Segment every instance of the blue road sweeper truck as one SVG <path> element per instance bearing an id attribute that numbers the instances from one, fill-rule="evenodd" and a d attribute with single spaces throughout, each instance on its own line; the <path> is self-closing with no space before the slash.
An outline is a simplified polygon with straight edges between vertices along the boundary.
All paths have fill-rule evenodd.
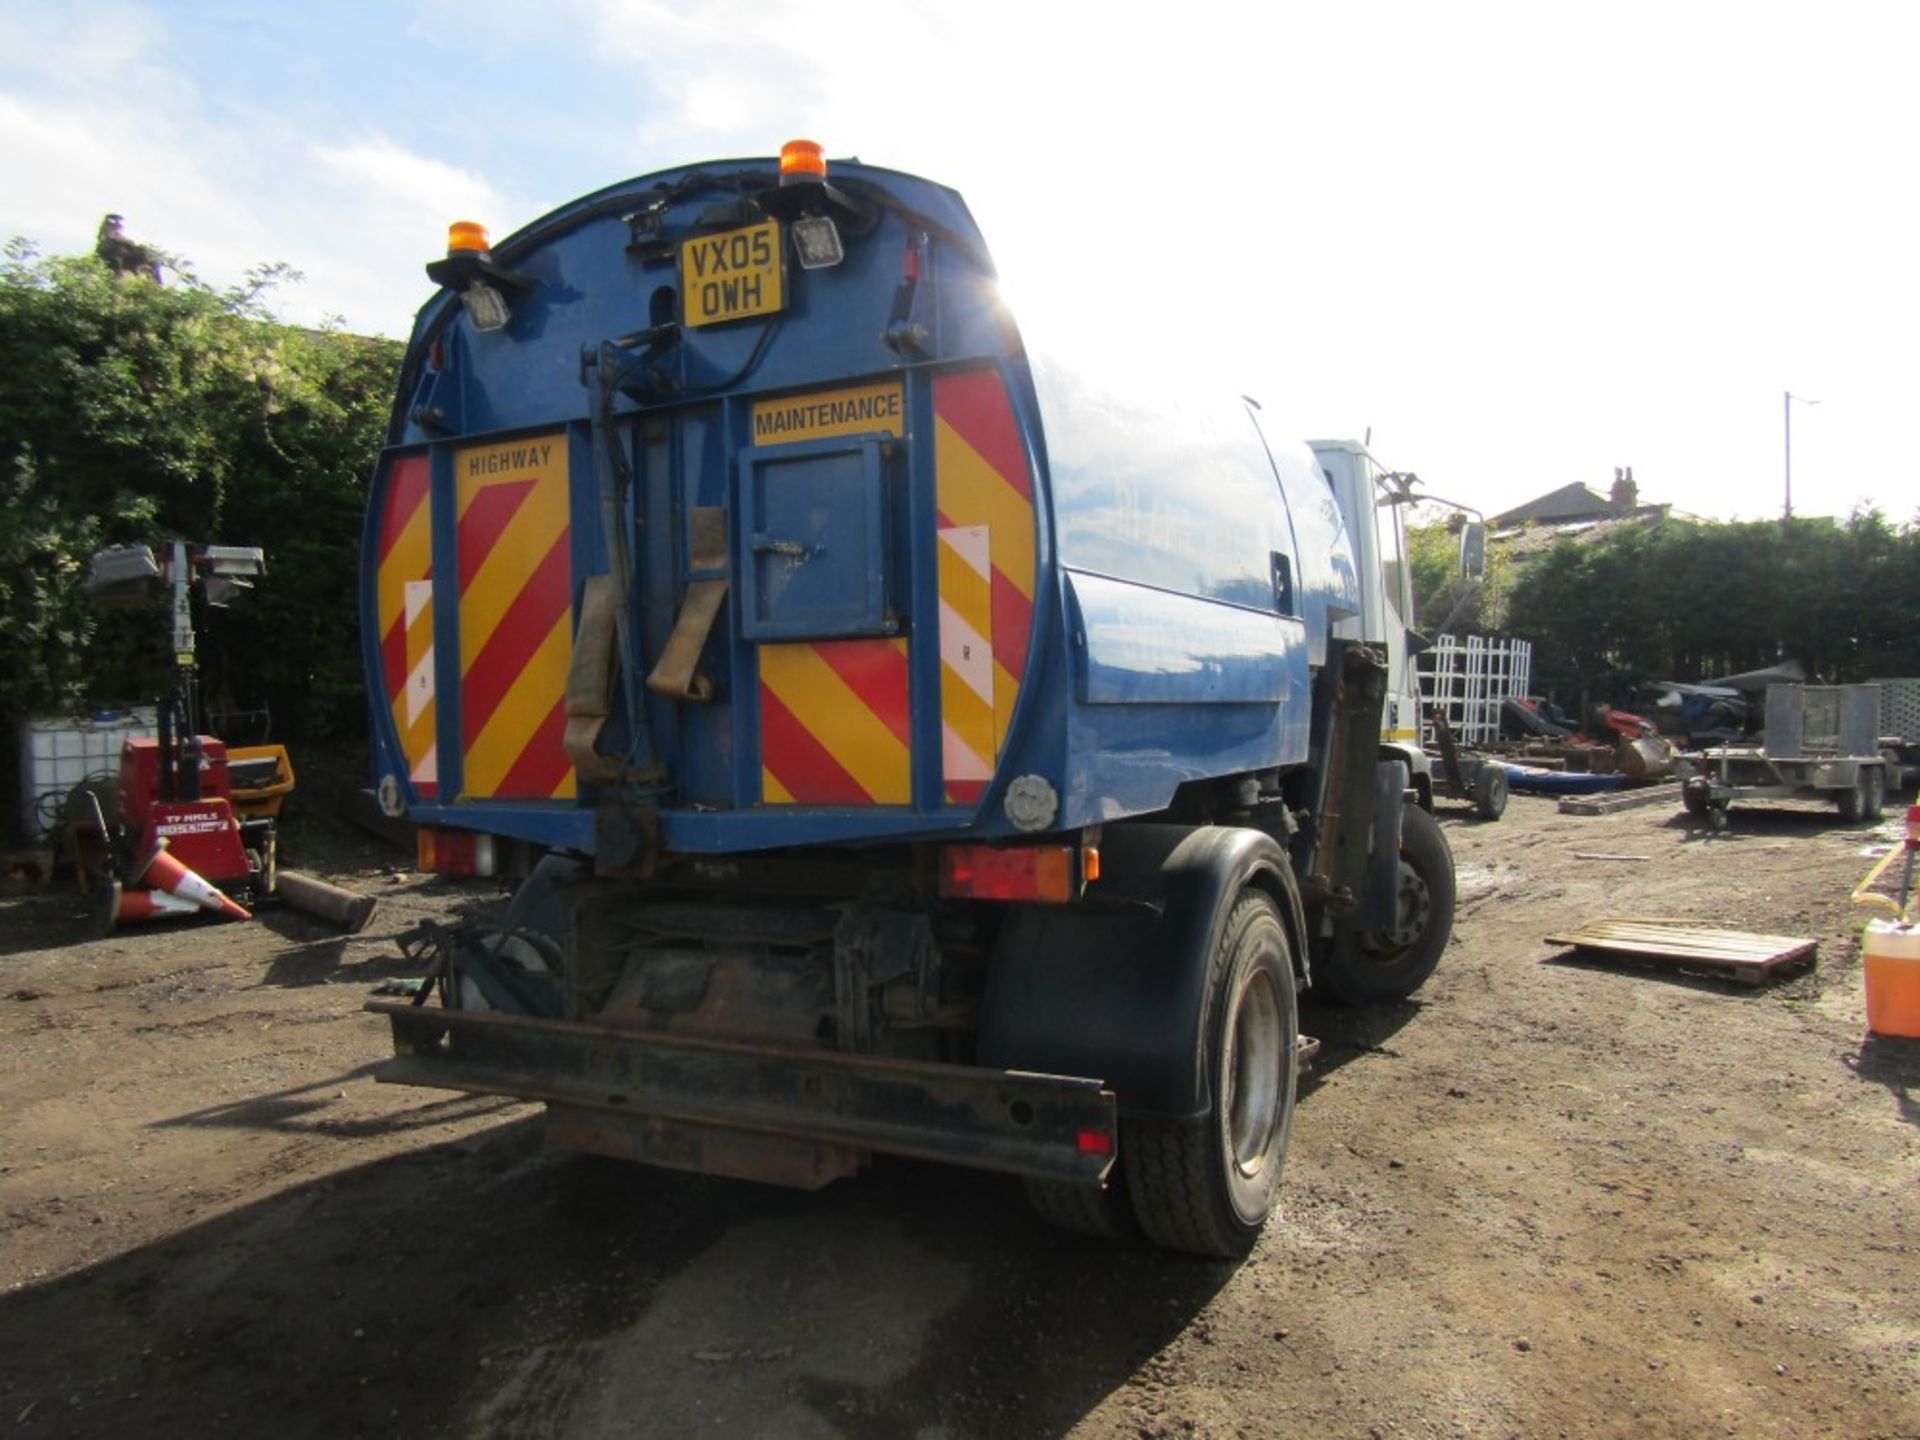
<path id="1" fill-rule="evenodd" d="M 1002 302 L 984 240 L 955 190 L 792 143 L 776 158 L 692 164 L 573 201 L 496 245 L 477 224 L 456 223 L 411 339 L 365 525 L 361 619 L 379 803 L 417 826 L 424 867 L 459 874 L 530 861 L 503 922 L 441 935 L 427 1004 L 380 1003 L 396 1044 L 381 1079 L 543 1101 L 553 1142 L 649 1164 L 812 1187 L 855 1172 L 880 1153 L 1013 1174 L 1053 1224 L 1218 1256 L 1245 1254 L 1271 1211 L 1294 1110 L 1302 990 L 1360 1002 L 1408 995 L 1432 972 L 1452 928 L 1453 872 L 1416 731 L 1387 713 L 1391 608 L 1372 603 L 1401 512 L 1357 446 L 1336 478 L 1241 394 L 1184 394 L 1176 358 L 1147 348 L 1122 384 L 1032 350 Z"/>

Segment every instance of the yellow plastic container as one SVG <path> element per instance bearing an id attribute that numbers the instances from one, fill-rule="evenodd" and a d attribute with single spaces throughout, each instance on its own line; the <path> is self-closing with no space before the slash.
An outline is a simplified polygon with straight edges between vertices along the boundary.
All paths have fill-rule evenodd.
<path id="1" fill-rule="evenodd" d="M 1868 1030 L 1877 1035 L 1920 1038 L 1920 925 L 1900 924 L 1891 921 L 1873 920 L 1866 925 L 1863 950 Z"/>

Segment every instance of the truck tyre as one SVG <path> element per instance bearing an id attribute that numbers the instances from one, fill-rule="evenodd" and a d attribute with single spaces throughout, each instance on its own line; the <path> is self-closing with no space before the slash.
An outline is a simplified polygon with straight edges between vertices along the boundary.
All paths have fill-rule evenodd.
<path id="1" fill-rule="evenodd" d="M 1138 1236 L 1139 1228 L 1130 1204 L 1123 1175 L 1117 1167 L 1105 1185 L 1097 1188 L 1057 1181 L 1028 1178 L 1023 1183 L 1029 1204 L 1046 1224 L 1061 1230 L 1111 1240 L 1127 1240 Z"/>
<path id="2" fill-rule="evenodd" d="M 1354 1004 L 1403 999 L 1418 989 L 1436 968 L 1450 936 L 1457 896 L 1451 852 L 1437 822 L 1425 810 L 1409 805 L 1403 813 L 1400 868 L 1395 929 L 1386 933 L 1346 929 L 1337 934 L 1313 970 L 1314 985 L 1339 1002 Z"/>
<path id="3" fill-rule="evenodd" d="M 1695 818 L 1706 818 L 1710 807 L 1710 786 L 1708 781 L 1703 778 L 1694 778 L 1683 783 L 1681 794 L 1684 808 L 1687 814 Z"/>
<path id="4" fill-rule="evenodd" d="M 1488 821 L 1499 821 L 1507 806 L 1509 787 L 1505 771 L 1500 765 L 1487 764 L 1481 766 L 1474 779 L 1472 790 L 1474 809 L 1481 818 Z"/>
<path id="5" fill-rule="evenodd" d="M 1277 905 L 1267 893 L 1248 886 L 1236 896 L 1210 956 L 1200 1049 L 1210 1102 L 1197 1121 L 1142 1117 L 1122 1123 L 1128 1189 L 1139 1224 L 1149 1239 L 1166 1248 L 1229 1259 L 1243 1258 L 1251 1249 L 1273 1206 L 1290 1131 L 1297 1086 L 1296 1052 L 1299 1029 L 1293 964 L 1286 931 Z"/>

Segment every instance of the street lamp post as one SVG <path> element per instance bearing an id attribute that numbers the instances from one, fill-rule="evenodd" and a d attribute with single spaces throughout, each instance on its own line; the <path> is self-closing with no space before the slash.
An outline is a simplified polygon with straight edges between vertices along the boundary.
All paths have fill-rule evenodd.
<path id="1" fill-rule="evenodd" d="M 1791 438 L 1791 404 L 1798 398 L 1803 405 L 1814 406 L 1822 402 L 1805 397 L 1796 397 L 1789 391 L 1784 391 L 1783 397 L 1784 476 L 1785 480 L 1783 515 L 1783 536 L 1788 531 L 1792 517 L 1791 490 L 1792 455 Z"/>

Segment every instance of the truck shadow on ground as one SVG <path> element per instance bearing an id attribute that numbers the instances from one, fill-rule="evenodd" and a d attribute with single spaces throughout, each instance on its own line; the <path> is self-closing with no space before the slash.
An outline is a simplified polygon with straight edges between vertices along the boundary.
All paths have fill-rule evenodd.
<path id="1" fill-rule="evenodd" d="M 0 959 L 60 949 L 100 938 L 103 933 L 104 897 L 64 889 L 9 899 L 0 904 Z"/>
<path id="2" fill-rule="evenodd" d="M 294 988 L 333 983 L 375 983 L 389 979 L 425 975 L 431 954 L 418 946 L 418 916 L 393 907 L 376 912 L 370 928 L 356 935 L 345 935 L 335 926 L 282 905 L 262 912 L 256 918 L 286 944 L 275 953 L 257 984 L 268 988 Z M 462 922 L 496 916 L 507 902 L 503 895 L 491 892 L 461 896 L 435 915 L 435 923 L 448 929 Z M 408 944 L 416 945 L 416 956 L 405 953 Z"/>
<path id="3" fill-rule="evenodd" d="M 523 1102 L 492 1096 L 450 1095 L 392 1111 L 369 1115 L 342 1110 L 346 1084 L 371 1078 L 377 1065 L 369 1061 L 328 1079 L 193 1111 L 152 1123 L 155 1129 L 224 1129 L 308 1133 L 343 1138 L 366 1138 L 423 1129 L 432 1126 L 510 1112 L 521 1107 Z"/>
<path id="4" fill-rule="evenodd" d="M 645 1376 L 644 1407 L 591 1434 L 742 1434 L 715 1396 L 752 1398 L 793 1420 L 807 1435 L 1061 1435 L 1182 1332 L 1233 1273 L 1233 1266 L 1063 1235 L 1041 1226 L 1006 1179 L 898 1161 L 810 1194 L 546 1152 L 529 1117 L 300 1184 L 225 1212 L 191 1219 L 164 1237 L 75 1273 L 0 1294 L 0 1395 L 25 1434 L 338 1436 L 348 1434 L 562 1435 Z M 275 1115 L 217 1106 L 179 1124 L 275 1123 Z M 269 1111 L 302 1095 L 261 1096 Z"/>
<path id="5" fill-rule="evenodd" d="M 1412 998 L 1360 1006 L 1347 1006 L 1307 999 L 1302 1001 L 1300 1019 L 1301 1032 L 1320 1041 L 1320 1048 L 1301 1077 L 1300 1094 L 1305 1097 L 1311 1089 L 1346 1065 L 1365 1056 L 1378 1055 L 1393 1059 L 1398 1053 L 1390 1043 L 1393 1037 L 1423 1011 L 1423 1003 Z"/>

